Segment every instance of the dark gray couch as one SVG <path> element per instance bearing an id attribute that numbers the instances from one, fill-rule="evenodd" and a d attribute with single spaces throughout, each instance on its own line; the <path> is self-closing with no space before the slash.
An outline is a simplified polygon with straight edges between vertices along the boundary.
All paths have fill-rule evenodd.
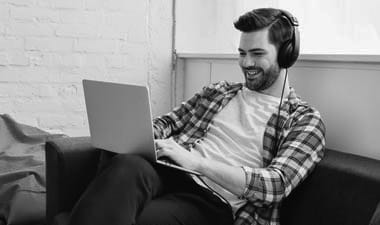
<path id="1" fill-rule="evenodd" d="M 292 192 L 290 196 L 284 201 L 281 211 L 281 225 L 379 225 L 380 225 L 380 161 L 376 160 L 326 149 L 325 157 L 310 176 Z M 78 138 L 64 138 L 51 141 L 46 143 L 47 214 L 48 224 L 60 224 L 64 224 L 73 206 L 95 175 L 100 155 L 100 151 L 92 147 L 88 136 Z"/>

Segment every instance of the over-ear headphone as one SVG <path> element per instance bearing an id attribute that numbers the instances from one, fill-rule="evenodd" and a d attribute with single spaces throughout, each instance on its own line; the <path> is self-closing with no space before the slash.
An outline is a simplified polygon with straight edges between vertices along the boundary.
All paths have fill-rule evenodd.
<path id="1" fill-rule="evenodd" d="M 298 20 L 293 15 L 288 12 L 284 10 L 281 10 L 281 14 L 280 16 L 284 18 L 288 21 L 292 28 L 292 37 L 281 45 L 278 52 L 278 63 L 281 68 L 288 68 L 292 66 L 296 61 L 299 55 L 300 45 L 300 41 L 298 27 Z"/>

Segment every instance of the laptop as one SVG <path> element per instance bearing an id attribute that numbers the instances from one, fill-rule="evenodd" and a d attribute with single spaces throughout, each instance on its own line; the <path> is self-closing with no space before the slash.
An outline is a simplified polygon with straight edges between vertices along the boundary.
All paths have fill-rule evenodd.
<path id="1" fill-rule="evenodd" d="M 157 159 L 155 146 L 149 95 L 148 87 L 129 84 L 123 84 L 90 80 L 83 80 L 83 84 L 86 107 L 92 145 L 97 148 L 106 150 L 117 153 L 121 153 L 138 154 L 150 161 L 192 174 L 201 175 L 200 173 L 179 166 L 165 160 L 161 160 Z"/>

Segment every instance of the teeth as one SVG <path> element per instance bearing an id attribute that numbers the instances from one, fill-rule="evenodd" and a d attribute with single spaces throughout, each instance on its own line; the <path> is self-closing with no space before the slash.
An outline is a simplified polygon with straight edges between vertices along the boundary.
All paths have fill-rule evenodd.
<path id="1" fill-rule="evenodd" d="M 254 71 L 247 71 L 247 74 L 251 76 L 255 75 L 259 73 L 260 72 L 256 70 Z"/>

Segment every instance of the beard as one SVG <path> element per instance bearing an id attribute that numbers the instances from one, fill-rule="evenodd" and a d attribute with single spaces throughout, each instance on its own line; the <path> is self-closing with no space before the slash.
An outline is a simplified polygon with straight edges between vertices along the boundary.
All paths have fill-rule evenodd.
<path id="1" fill-rule="evenodd" d="M 247 88 L 254 91 L 262 91 L 272 86 L 279 76 L 280 72 L 280 68 L 277 64 L 273 64 L 271 67 L 266 70 L 264 70 L 261 68 L 255 68 L 253 69 L 259 70 L 258 74 L 256 75 L 252 78 L 249 77 L 246 70 L 249 70 L 254 68 L 243 68 L 243 72 L 245 77 L 245 83 Z"/>

